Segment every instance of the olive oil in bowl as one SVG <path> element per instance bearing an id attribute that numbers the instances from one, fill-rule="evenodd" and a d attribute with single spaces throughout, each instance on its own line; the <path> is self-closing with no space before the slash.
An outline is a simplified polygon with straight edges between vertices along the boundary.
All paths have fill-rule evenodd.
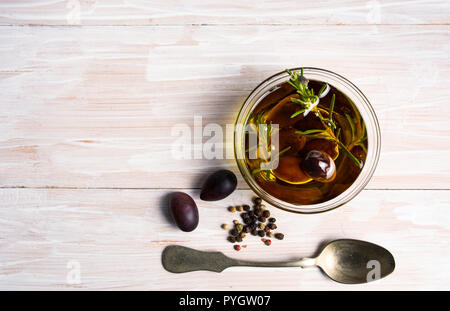
<path id="1" fill-rule="evenodd" d="M 365 118 L 358 108 L 361 103 L 354 104 L 358 98 L 351 93 L 343 92 L 339 80 L 327 79 L 321 80 L 319 75 L 315 74 L 308 80 L 309 76 L 301 69 L 289 71 L 276 75 L 263 82 L 249 97 L 241 110 L 237 123 L 242 119 L 243 131 L 236 134 L 235 144 L 240 149 L 236 149 L 236 156 L 242 155 L 242 160 L 237 159 L 239 167 L 245 179 L 256 193 L 274 205 L 288 210 L 309 213 L 328 210 L 344 203 L 356 195 L 368 181 L 376 165 L 379 154 L 379 128 L 374 113 Z M 363 107 L 372 113 L 369 103 Z M 308 68 L 308 72 L 316 70 L 321 74 L 319 69 Z M 263 166 L 275 162 L 274 166 Z M 348 82 L 350 87 L 357 88 Z"/>

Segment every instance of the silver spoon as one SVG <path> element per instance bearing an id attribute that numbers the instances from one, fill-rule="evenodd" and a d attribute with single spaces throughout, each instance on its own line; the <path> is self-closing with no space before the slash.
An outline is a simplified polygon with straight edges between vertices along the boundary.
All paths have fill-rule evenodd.
<path id="1" fill-rule="evenodd" d="M 240 260 L 230 258 L 219 252 L 204 252 L 181 246 L 175 245 L 169 246 L 165 248 L 162 254 L 162 262 L 163 266 L 167 271 L 175 273 L 181 273 L 202 270 L 221 272 L 229 267 L 236 266 L 269 267 L 298 267 L 305 268 L 318 266 L 334 281 L 347 284 L 358 284 L 365 283 L 382 278 L 392 273 L 395 267 L 395 262 L 391 253 L 381 246 L 364 241 L 348 239 L 342 239 L 330 242 L 325 246 L 317 257 L 313 258 L 304 258 L 294 261 L 264 262 Z"/>

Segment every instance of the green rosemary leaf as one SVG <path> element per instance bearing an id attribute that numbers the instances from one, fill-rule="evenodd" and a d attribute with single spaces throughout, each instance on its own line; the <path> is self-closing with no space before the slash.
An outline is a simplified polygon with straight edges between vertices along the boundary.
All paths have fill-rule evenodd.
<path id="1" fill-rule="evenodd" d="M 321 88 L 318 94 L 319 98 L 321 96 L 326 89 L 328 85 L 328 83 L 325 83 Z"/>
<path id="2" fill-rule="evenodd" d="M 329 140 L 335 141 L 342 150 L 349 156 L 351 160 L 355 162 L 356 165 L 361 168 L 362 166 L 361 162 L 351 153 L 345 145 L 335 138 L 331 136 L 325 135 L 318 135 L 317 138 L 321 138 Z"/>
<path id="3" fill-rule="evenodd" d="M 301 104 L 302 105 L 307 106 L 307 103 L 306 102 L 296 98 L 292 97 L 291 96 L 290 100 L 295 103 Z"/>
<path id="4" fill-rule="evenodd" d="M 339 141 L 334 139 L 334 140 L 338 145 L 350 158 L 352 160 L 361 168 L 362 166 L 361 162 L 350 152 L 346 146 Z"/>
<path id="5" fill-rule="evenodd" d="M 335 94 L 333 94 L 330 105 L 329 114 L 329 120 L 332 121 L 332 116 L 334 108 L 335 102 Z"/>
<path id="6" fill-rule="evenodd" d="M 367 154 L 367 149 L 363 143 L 361 142 L 359 142 L 354 145 L 357 146 L 361 147 L 366 154 Z"/>
<path id="7" fill-rule="evenodd" d="M 289 146 L 285 148 L 279 152 L 277 156 L 279 157 L 283 154 L 291 149 L 291 146 Z"/>
<path id="8" fill-rule="evenodd" d="M 298 86 L 294 84 L 291 80 L 288 80 L 287 82 L 296 89 L 298 89 Z"/>
<path id="9" fill-rule="evenodd" d="M 346 113 L 345 116 L 347 120 L 348 121 L 351 128 L 352 138 L 353 139 L 355 137 L 356 133 L 356 128 L 354 123 L 350 115 Z"/>
<path id="10" fill-rule="evenodd" d="M 306 111 L 306 109 L 301 109 L 303 110 L 300 110 L 291 115 L 290 118 L 294 118 L 300 114 Z"/>
<path id="11" fill-rule="evenodd" d="M 299 70 L 301 70 L 301 76 L 305 75 L 304 74 L 304 70 L 303 67 Z"/>
<path id="12" fill-rule="evenodd" d="M 305 135 L 321 133 L 327 132 L 325 130 L 311 129 L 313 130 L 301 131 L 297 131 L 295 132 L 296 134 Z"/>

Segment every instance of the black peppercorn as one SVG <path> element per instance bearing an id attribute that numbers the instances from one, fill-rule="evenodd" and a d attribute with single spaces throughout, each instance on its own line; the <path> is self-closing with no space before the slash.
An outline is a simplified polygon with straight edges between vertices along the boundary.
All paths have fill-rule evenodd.
<path id="1" fill-rule="evenodd" d="M 229 236 L 228 239 L 229 242 L 233 243 L 237 242 L 236 241 L 235 237 L 231 236 Z"/>
<path id="2" fill-rule="evenodd" d="M 244 220 L 245 219 L 249 217 L 248 213 L 244 213 L 246 212 L 240 214 L 242 219 Z"/>
<path id="3" fill-rule="evenodd" d="M 237 236 L 236 238 L 236 242 L 242 242 L 242 240 L 243 240 L 241 236 Z"/>
<path id="4" fill-rule="evenodd" d="M 246 211 L 250 211 L 250 206 L 248 205 L 243 205 L 243 209 Z"/>
<path id="5" fill-rule="evenodd" d="M 255 213 L 256 216 L 261 217 L 263 215 L 263 211 L 260 209 L 256 209 L 254 213 Z"/>
<path id="6" fill-rule="evenodd" d="M 269 223 L 268 226 L 271 230 L 273 230 L 277 229 L 277 225 L 274 223 Z"/>
<path id="7" fill-rule="evenodd" d="M 244 226 L 243 231 L 243 232 L 248 233 L 251 231 L 250 227 L 248 226 Z"/>
<path id="8" fill-rule="evenodd" d="M 266 218 L 265 218 L 261 216 L 261 217 L 258 218 L 259 221 L 263 223 L 267 222 L 266 221 Z"/>
<path id="9" fill-rule="evenodd" d="M 237 236 L 239 233 L 239 231 L 235 229 L 231 229 L 229 233 L 233 236 Z"/>
<path id="10" fill-rule="evenodd" d="M 276 233 L 275 235 L 275 239 L 276 238 L 280 240 L 283 240 L 284 238 L 284 234 L 280 233 Z"/>
<path id="11" fill-rule="evenodd" d="M 267 220 L 271 223 L 275 223 L 276 221 L 276 219 L 272 217 Z"/>
<path id="12" fill-rule="evenodd" d="M 245 224 L 249 225 L 253 222 L 251 218 L 245 218 L 244 221 Z"/>
<path id="13" fill-rule="evenodd" d="M 270 216 L 270 211 L 266 210 L 264 210 L 262 214 L 265 218 L 271 217 Z"/>
<path id="14" fill-rule="evenodd" d="M 257 205 L 262 203 L 262 199 L 258 197 L 257 197 L 255 198 L 254 198 L 253 202 Z"/>
<path id="15" fill-rule="evenodd" d="M 260 237 L 264 237 L 265 236 L 265 232 L 263 230 L 259 230 L 258 233 L 258 234 Z"/>
<path id="16" fill-rule="evenodd" d="M 252 235 L 256 236 L 258 233 L 259 232 L 255 229 L 254 228 L 251 232 Z"/>
<path id="17" fill-rule="evenodd" d="M 248 213 L 248 217 L 249 216 L 251 217 L 255 215 L 254 212 L 255 211 L 249 211 Z"/>

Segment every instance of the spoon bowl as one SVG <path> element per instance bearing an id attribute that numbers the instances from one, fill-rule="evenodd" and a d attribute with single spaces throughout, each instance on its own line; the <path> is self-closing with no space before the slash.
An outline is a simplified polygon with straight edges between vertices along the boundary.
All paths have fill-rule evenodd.
<path id="1" fill-rule="evenodd" d="M 315 264 L 321 268 L 330 278 L 337 282 L 348 284 L 358 284 L 373 281 L 385 277 L 394 271 L 395 267 L 395 261 L 393 256 L 389 251 L 382 247 L 375 244 L 363 241 L 347 239 L 333 241 L 327 244 L 316 259 Z"/>

